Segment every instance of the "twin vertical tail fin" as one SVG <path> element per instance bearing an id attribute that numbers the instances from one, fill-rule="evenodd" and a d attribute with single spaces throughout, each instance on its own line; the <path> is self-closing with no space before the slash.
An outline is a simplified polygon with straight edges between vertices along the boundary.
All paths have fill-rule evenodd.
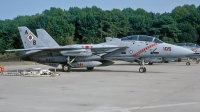
<path id="1" fill-rule="evenodd" d="M 38 40 L 38 36 L 37 38 L 27 27 L 18 27 L 19 32 L 23 43 L 23 45 L 25 49 L 33 48 L 46 47 L 44 43 L 39 39 Z"/>
<path id="2" fill-rule="evenodd" d="M 60 47 L 56 41 L 43 29 L 36 29 L 37 35 L 40 40 L 48 47 Z"/>

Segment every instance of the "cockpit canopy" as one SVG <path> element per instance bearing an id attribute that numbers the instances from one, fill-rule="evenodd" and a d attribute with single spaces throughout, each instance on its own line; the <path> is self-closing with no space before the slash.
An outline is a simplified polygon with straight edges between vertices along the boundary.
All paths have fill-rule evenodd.
<path id="1" fill-rule="evenodd" d="M 145 41 L 159 43 L 164 43 L 164 42 L 154 37 L 145 35 L 131 35 L 133 36 L 129 36 L 121 38 L 121 41 L 136 40 L 134 41 Z"/>
<path id="2" fill-rule="evenodd" d="M 200 47 L 200 46 L 194 43 L 184 42 L 186 43 L 178 43 L 175 45 L 181 46 L 194 47 Z"/>

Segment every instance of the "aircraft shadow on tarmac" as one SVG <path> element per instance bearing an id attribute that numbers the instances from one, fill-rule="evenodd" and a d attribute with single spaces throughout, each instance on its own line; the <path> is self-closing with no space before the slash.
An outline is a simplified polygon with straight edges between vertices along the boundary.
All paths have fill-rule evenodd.
<path id="1" fill-rule="evenodd" d="M 116 72 L 120 73 L 118 72 L 123 73 L 139 73 L 138 69 L 132 70 L 124 70 L 126 71 L 122 70 L 110 70 L 98 69 L 98 67 L 94 68 L 94 70 L 88 70 L 84 68 L 79 69 L 81 68 L 79 68 L 71 69 L 71 72 L 95 72 L 93 73 L 98 72 Z M 147 72 L 145 73 L 164 73 L 166 72 L 154 71 L 149 71 Z M 60 72 L 67 73 L 69 72 L 63 72 L 62 69 L 57 69 L 56 72 Z M 56 69 L 51 68 L 48 70 L 53 71 Z"/>

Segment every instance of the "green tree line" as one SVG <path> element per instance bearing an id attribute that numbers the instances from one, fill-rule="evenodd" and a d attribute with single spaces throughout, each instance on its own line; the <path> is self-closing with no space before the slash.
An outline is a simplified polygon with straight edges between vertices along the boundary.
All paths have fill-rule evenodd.
<path id="1" fill-rule="evenodd" d="M 147 35 L 154 36 L 166 42 L 174 44 L 180 42 L 191 42 L 199 44 L 200 42 L 200 6 L 190 5 L 176 6 L 170 13 L 158 13 L 148 12 L 143 9 L 139 8 L 135 10 L 131 8 L 126 8 L 122 10 L 118 9 L 107 10 L 103 10 L 95 6 L 82 8 L 74 7 L 70 7 L 67 11 L 60 8 L 51 7 L 49 10 L 45 10 L 40 14 L 21 16 L 16 17 L 13 19 L 0 20 L 0 53 L 4 54 L 6 49 L 18 49 L 23 47 L 18 30 L 18 26 L 27 26 L 30 30 L 36 34 L 36 29 L 42 28 L 46 30 L 60 45 L 73 44 L 83 44 L 100 43 L 105 41 L 104 38 L 109 36 L 119 38 L 130 35 Z"/>

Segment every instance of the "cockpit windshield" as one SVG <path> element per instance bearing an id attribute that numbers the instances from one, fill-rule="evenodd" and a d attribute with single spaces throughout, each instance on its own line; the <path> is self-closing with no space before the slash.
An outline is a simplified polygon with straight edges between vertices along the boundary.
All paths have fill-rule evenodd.
<path id="1" fill-rule="evenodd" d="M 164 42 L 154 37 L 145 35 L 131 35 L 133 36 L 129 36 L 121 38 L 121 41 L 133 40 L 140 41 L 145 41 L 158 43 L 162 43 Z"/>
<path id="2" fill-rule="evenodd" d="M 155 43 L 162 43 L 164 42 L 156 38 L 154 40 Z"/>

